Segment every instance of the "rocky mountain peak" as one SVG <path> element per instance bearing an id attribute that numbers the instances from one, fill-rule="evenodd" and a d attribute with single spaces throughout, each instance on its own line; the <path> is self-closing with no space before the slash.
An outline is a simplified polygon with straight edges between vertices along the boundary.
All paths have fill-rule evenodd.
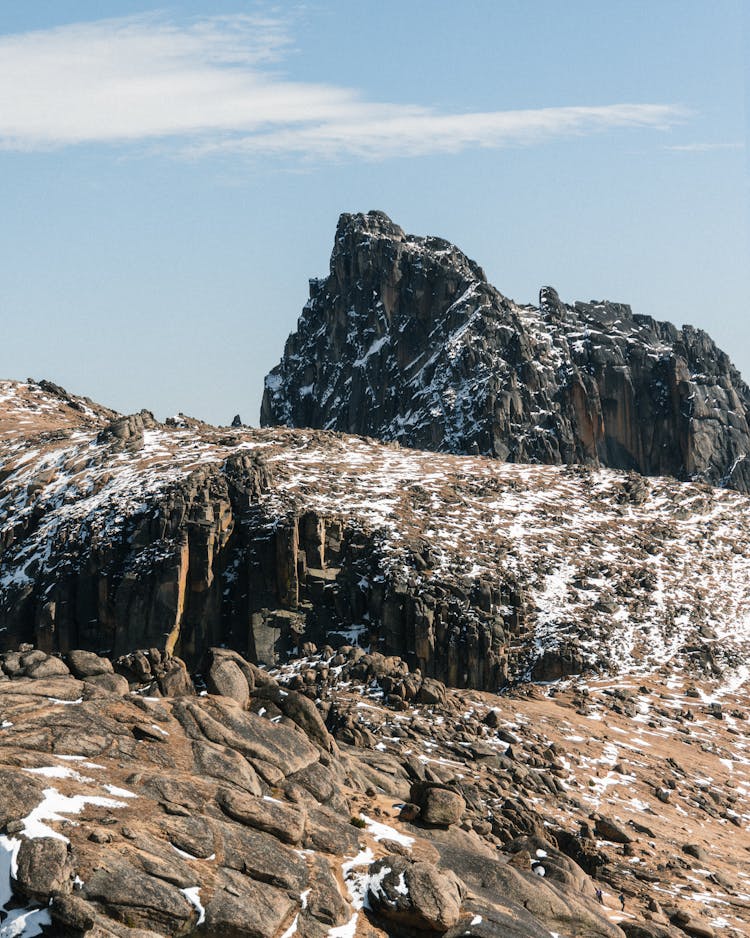
<path id="1" fill-rule="evenodd" d="M 331 429 L 372 436 L 416 448 L 456 453 L 478 453 L 522 463 L 578 463 L 700 480 L 750 492 L 750 392 L 729 359 L 703 330 L 676 326 L 633 312 L 628 304 L 606 301 L 564 303 L 550 285 L 541 288 L 538 307 L 514 303 L 489 284 L 481 268 L 453 245 L 439 238 L 408 235 L 381 212 L 340 216 L 328 278 L 311 281 L 311 294 L 280 362 L 266 378 L 260 424 Z"/>

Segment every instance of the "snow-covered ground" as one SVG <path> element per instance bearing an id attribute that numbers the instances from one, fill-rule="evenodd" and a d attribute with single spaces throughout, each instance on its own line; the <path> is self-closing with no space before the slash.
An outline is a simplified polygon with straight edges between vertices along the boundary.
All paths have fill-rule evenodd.
<path id="1" fill-rule="evenodd" d="M 750 635 L 750 498 L 736 492 L 662 478 L 645 479 L 642 501 L 628 498 L 628 477 L 622 472 L 571 467 L 506 464 L 492 459 L 414 451 L 353 436 L 301 430 L 221 430 L 189 420 L 147 428 L 138 446 L 119 449 L 98 434 L 106 421 L 92 411 L 79 412 L 27 386 L 4 382 L 1 391 L 0 450 L 5 477 L 0 487 L 0 542 L 8 545 L 0 555 L 0 607 L 11 593 L 51 573 L 56 563 L 83 563 L 89 551 L 118 539 L 128 523 L 153 511 L 156 500 L 196 469 L 221 468 L 232 452 L 262 453 L 273 481 L 259 502 L 269 518 L 312 510 L 370 533 L 377 544 L 383 573 L 427 586 L 432 581 L 501 584 L 511 578 L 522 590 L 529 641 L 538 654 L 571 642 L 587 662 L 625 671 L 652 668 L 696 643 L 729 661 L 738 650 L 737 665 L 745 664 Z M 433 566 L 418 573 L 408 560 L 415 542 L 429 545 Z M 41 432 L 11 433 L 18 419 L 29 420 L 38 406 Z"/>

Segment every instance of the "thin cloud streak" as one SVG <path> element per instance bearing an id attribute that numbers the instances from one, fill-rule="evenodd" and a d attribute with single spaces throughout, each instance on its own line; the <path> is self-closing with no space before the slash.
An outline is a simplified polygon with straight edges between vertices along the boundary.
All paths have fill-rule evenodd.
<path id="1" fill-rule="evenodd" d="M 672 105 L 641 103 L 450 114 L 423 107 L 366 102 L 355 89 L 321 83 L 288 81 L 275 70 L 292 42 L 283 21 L 249 16 L 213 17 L 179 27 L 152 15 L 69 25 L 54 29 L 0 37 L 0 150 L 34 150 L 88 144 L 170 141 L 177 153 L 200 157 L 211 153 L 272 154 L 307 159 L 377 159 L 539 143 L 558 136 L 583 135 L 624 128 L 670 129 L 688 113 Z"/>
<path id="2" fill-rule="evenodd" d="M 527 146 L 557 137 L 590 134 L 618 128 L 647 128 L 668 129 L 678 118 L 677 108 L 657 105 L 612 105 L 603 107 L 567 107 L 445 115 L 414 110 L 408 115 L 398 113 L 381 117 L 365 114 L 355 121 L 331 122 L 316 126 L 289 128 L 236 139 L 199 145 L 191 150 L 196 156 L 218 151 L 276 155 L 295 153 L 302 156 L 335 159 L 348 156 L 372 160 L 401 156 L 420 156 L 432 153 L 455 153 L 470 147 L 492 149 L 514 146 Z"/>
<path id="3" fill-rule="evenodd" d="M 724 142 L 722 143 L 694 143 L 678 145 L 669 145 L 664 147 L 664 149 L 677 152 L 694 152 L 698 153 L 719 151 L 722 150 L 740 150 L 745 149 L 745 144 L 741 142 Z"/>

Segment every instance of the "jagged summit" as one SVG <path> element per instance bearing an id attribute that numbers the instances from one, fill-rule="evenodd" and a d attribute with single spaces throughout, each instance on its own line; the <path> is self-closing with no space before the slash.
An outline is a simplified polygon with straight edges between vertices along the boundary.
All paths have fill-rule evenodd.
<path id="1" fill-rule="evenodd" d="M 328 277 L 310 282 L 310 298 L 276 368 L 266 378 L 260 424 L 332 429 L 367 435 L 417 448 L 458 453 L 482 453 L 513 462 L 582 463 L 701 480 L 750 492 L 750 392 L 729 359 L 701 329 L 675 326 L 633 313 L 628 305 L 606 301 L 564 304 L 551 286 L 542 287 L 538 307 L 515 304 L 487 282 L 481 267 L 443 239 L 408 235 L 382 212 L 340 216 Z"/>

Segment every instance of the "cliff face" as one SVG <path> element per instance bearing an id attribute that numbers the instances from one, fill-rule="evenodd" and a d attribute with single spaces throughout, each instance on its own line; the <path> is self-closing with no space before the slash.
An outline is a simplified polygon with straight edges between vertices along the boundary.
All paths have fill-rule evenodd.
<path id="1" fill-rule="evenodd" d="M 511 462 L 582 463 L 703 481 L 750 492 L 750 392 L 727 357 L 703 331 L 686 326 L 681 329 L 632 312 L 627 305 L 605 302 L 563 304 L 552 287 L 541 288 L 539 307 L 516 305 L 488 283 L 481 268 L 445 240 L 407 235 L 381 212 L 340 216 L 328 278 L 310 282 L 310 298 L 276 368 L 266 378 L 260 424 L 334 429 L 442 452 L 488 454 Z"/>
<path id="2" fill-rule="evenodd" d="M 30 641 L 45 652 L 85 648 L 118 656 L 139 648 L 165 649 L 199 668 L 208 646 L 225 644 L 258 662 L 275 665 L 308 642 L 338 646 L 356 641 L 455 686 L 494 690 L 523 677 L 550 679 L 583 671 L 648 670 L 671 660 L 709 672 L 747 660 L 750 643 L 744 611 L 750 596 L 750 503 L 744 495 L 706 486 L 580 467 L 518 466 L 491 459 L 430 453 L 324 431 L 219 429 L 180 416 L 161 425 L 147 412 L 123 418 L 45 386 L 0 381 L 0 650 Z"/>

